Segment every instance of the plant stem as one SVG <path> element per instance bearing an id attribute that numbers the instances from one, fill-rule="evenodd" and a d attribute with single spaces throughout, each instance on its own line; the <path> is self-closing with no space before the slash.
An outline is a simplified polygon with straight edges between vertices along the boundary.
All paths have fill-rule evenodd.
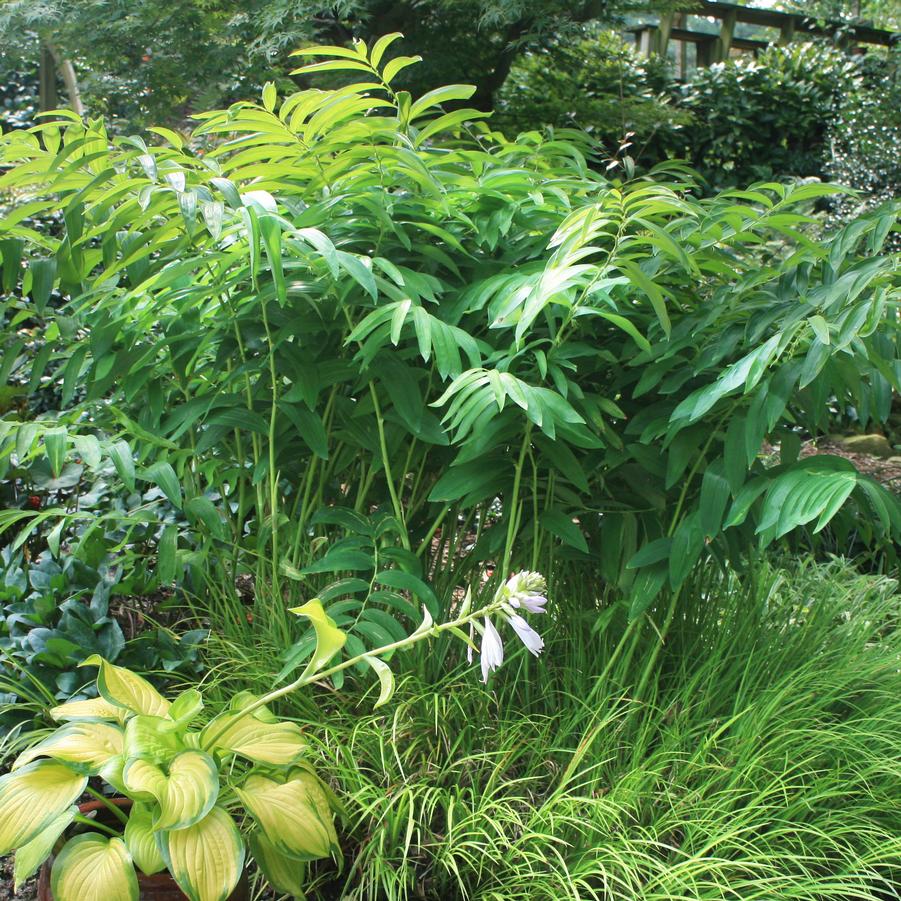
<path id="1" fill-rule="evenodd" d="M 412 550 L 407 532 L 403 509 L 393 481 L 388 452 L 383 419 L 376 391 L 374 385 L 371 381 L 369 387 L 373 402 L 376 419 L 383 466 L 388 489 L 391 499 L 395 514 L 401 527 L 401 539 L 405 550 Z"/>
<path id="2" fill-rule="evenodd" d="M 259 698 L 240 711 L 240 717 L 249 716 L 259 709 L 307 684 L 318 681 L 355 666 L 369 657 L 380 657 L 397 650 L 403 649 L 427 638 L 437 637 L 443 632 L 457 630 L 481 617 L 490 615 L 501 608 L 503 601 L 494 601 L 489 605 L 459 617 L 457 619 L 416 632 L 402 639 L 383 646 L 377 649 L 359 654 L 329 668 L 312 672 L 305 670 L 299 678 L 284 687 L 273 690 Z M 226 730 L 232 727 L 233 721 L 226 721 L 202 743 L 202 750 L 208 750 L 213 747 Z"/>
<path id="3" fill-rule="evenodd" d="M 73 818 L 73 821 L 104 832 L 113 837 L 121 838 L 121 833 L 120 833 L 100 822 L 77 813 Z"/>
<path id="4" fill-rule="evenodd" d="M 85 790 L 85 792 L 101 802 L 118 820 L 124 824 L 128 824 L 128 816 L 121 808 L 114 804 L 104 795 L 88 786 Z"/>

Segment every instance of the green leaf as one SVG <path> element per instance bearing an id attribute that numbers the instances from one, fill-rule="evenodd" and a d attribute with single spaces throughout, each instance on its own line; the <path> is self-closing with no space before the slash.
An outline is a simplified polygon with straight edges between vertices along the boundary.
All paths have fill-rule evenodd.
<path id="1" fill-rule="evenodd" d="M 159 837 L 160 848 L 168 870 L 190 901 L 226 901 L 238 882 L 244 869 L 245 851 L 244 842 L 231 816 L 220 807 L 213 807 L 206 817 L 188 828 L 166 832 Z"/>
<path id="2" fill-rule="evenodd" d="M 0 777 L 0 856 L 27 844 L 45 829 L 81 796 L 88 782 L 88 777 L 76 772 L 65 764 L 49 760 L 39 760 Z"/>
<path id="3" fill-rule="evenodd" d="M 68 433 L 65 427 L 51 428 L 44 432 L 43 439 L 47 456 L 54 479 L 59 477 L 65 461 L 68 439 Z"/>
<path id="4" fill-rule="evenodd" d="M 382 660 L 375 656 L 367 655 L 363 658 L 369 666 L 375 671 L 379 679 L 380 685 L 380 694 L 374 706 L 374 709 L 381 707 L 389 701 L 393 695 L 395 688 L 395 681 L 394 676 L 389 666 Z"/>
<path id="5" fill-rule="evenodd" d="M 33 875 L 50 855 L 58 840 L 69 826 L 78 812 L 78 807 L 73 805 L 48 824 L 43 830 L 26 844 L 17 849 L 15 853 L 14 872 L 14 891 L 18 892 L 23 883 Z"/>
<path id="6" fill-rule="evenodd" d="M 296 724 L 287 722 L 265 723 L 252 716 L 239 713 L 226 713 L 217 717 L 204 727 L 201 736 L 201 746 L 217 735 L 212 748 L 237 754 L 258 763 L 282 766 L 293 764 L 302 754 L 307 746 L 302 731 Z"/>
<path id="7" fill-rule="evenodd" d="M 816 336 L 823 345 L 829 345 L 831 341 L 828 323 L 821 315 L 818 314 L 810 317 L 808 321 Z"/>
<path id="8" fill-rule="evenodd" d="M 49 709 L 49 716 L 56 721 L 103 720 L 115 720 L 122 721 L 127 712 L 123 707 L 109 702 L 102 698 L 72 701 Z"/>
<path id="9" fill-rule="evenodd" d="M 172 523 L 165 526 L 161 535 L 158 547 L 157 577 L 161 585 L 169 585 L 175 580 L 177 569 L 177 554 L 178 526 Z"/>
<path id="10" fill-rule="evenodd" d="M 268 112 L 272 112 L 274 110 L 277 100 L 277 90 L 274 82 L 269 81 L 265 83 L 262 92 L 262 99 L 264 107 Z"/>
<path id="11" fill-rule="evenodd" d="M 68 841 L 54 861 L 51 872 L 51 889 L 54 901 L 86 901 L 90 899 L 113 899 L 117 901 L 138 901 L 139 893 L 137 877 L 127 847 L 122 840 L 89 833 L 74 837 Z"/>
<path id="12" fill-rule="evenodd" d="M 39 314 L 44 314 L 56 277 L 56 258 L 32 260 L 29 265 L 32 275 L 31 295 Z"/>
<path id="13" fill-rule="evenodd" d="M 571 517 L 558 509 L 548 509 L 541 514 L 539 520 L 541 525 L 566 544 L 586 554 L 589 552 L 588 544 L 581 530 Z"/>
<path id="14" fill-rule="evenodd" d="M 313 673 L 323 669 L 328 662 L 342 649 L 346 641 L 346 634 L 338 629 L 335 623 L 325 612 L 320 601 L 315 598 L 300 607 L 289 608 L 289 612 L 308 618 L 313 624 L 317 639 L 316 648 L 305 672 Z"/>
<path id="15" fill-rule="evenodd" d="M 153 816 L 152 807 L 136 800 L 132 805 L 124 832 L 124 840 L 135 865 L 146 875 L 152 875 L 164 869 L 166 865 L 158 846 L 153 827 Z"/>
<path id="16" fill-rule="evenodd" d="M 300 570 L 301 574 L 308 575 L 329 572 L 355 571 L 370 570 L 373 565 L 373 559 L 371 555 L 362 551 L 345 548 L 339 548 L 330 551 L 318 561 Z"/>
<path id="17" fill-rule="evenodd" d="M 682 519 L 673 536 L 671 550 L 669 556 L 669 575 L 671 588 L 678 588 L 694 568 L 704 547 L 704 534 L 698 513 L 696 512 Z"/>
<path id="18" fill-rule="evenodd" d="M 131 717 L 126 723 L 123 752 L 126 759 L 136 758 L 159 764 L 167 764 L 176 754 L 185 749 L 184 744 L 178 734 L 173 721 L 165 717 L 145 715 L 139 715 Z"/>
<path id="19" fill-rule="evenodd" d="M 313 860 L 329 856 L 337 847 L 337 838 L 328 801 L 315 776 L 299 770 L 295 778 L 283 783 L 258 775 L 250 775 L 235 792 L 272 844 L 283 853 L 307 860 Z"/>
<path id="20" fill-rule="evenodd" d="M 199 690 L 191 688 L 181 692 L 172 703 L 168 712 L 168 717 L 173 721 L 173 725 L 179 728 L 183 728 L 191 723 L 204 707 L 203 699 Z"/>
<path id="21" fill-rule="evenodd" d="M 276 892 L 286 894 L 302 901 L 305 897 L 304 890 L 306 878 L 306 865 L 304 861 L 296 857 L 286 854 L 275 846 L 260 829 L 254 829 L 249 836 L 250 849 L 254 860 L 269 883 Z"/>
<path id="22" fill-rule="evenodd" d="M 638 569 L 655 564 L 668 558 L 670 554 L 673 540 L 665 537 L 656 539 L 641 547 L 628 561 L 626 565 L 626 569 Z"/>
<path id="23" fill-rule="evenodd" d="M 699 506 L 700 512 L 700 522 L 703 533 L 706 537 L 711 537 L 719 533 L 728 501 L 731 493 L 730 484 L 713 466 L 708 466 L 703 475 Z"/>
<path id="24" fill-rule="evenodd" d="M 651 605 L 659 594 L 667 579 L 668 567 L 661 562 L 655 565 L 643 568 L 637 573 L 629 593 L 629 619 L 634 620 L 643 614 Z"/>
<path id="25" fill-rule="evenodd" d="M 96 775 L 108 760 L 121 754 L 124 746 L 124 735 L 121 726 L 100 722 L 75 722 L 63 726 L 19 755 L 12 766 L 14 771 L 41 757 L 48 757 L 70 764 L 75 771 L 89 775 Z"/>
<path id="26" fill-rule="evenodd" d="M 197 496 L 186 502 L 184 506 L 185 513 L 193 523 L 201 523 L 211 536 L 222 537 L 224 533 L 224 524 L 215 506 L 207 497 Z"/>
<path id="27" fill-rule="evenodd" d="M 109 447 L 109 455 L 113 462 L 119 476 L 125 484 L 129 491 L 135 491 L 135 465 L 131 450 L 127 442 L 122 439 Z"/>
<path id="28" fill-rule="evenodd" d="M 438 615 L 439 602 L 434 592 L 426 582 L 414 575 L 399 569 L 382 570 L 376 574 L 374 580 L 380 584 L 393 588 L 409 592 L 423 602 L 428 610 L 434 615 Z"/>
<path id="29" fill-rule="evenodd" d="M 154 831 L 183 829 L 195 824 L 207 815 L 217 800 L 219 791 L 219 775 L 215 760 L 208 754 L 198 750 L 186 750 L 174 756 L 168 764 L 168 772 L 164 772 L 159 766 L 147 760 L 133 759 L 126 763 L 123 773 L 123 780 L 129 792 L 140 798 L 150 797 L 156 800 L 159 806 L 159 812 L 153 822 Z"/>
<path id="30" fill-rule="evenodd" d="M 178 509 L 182 509 L 182 499 L 181 486 L 173 467 L 168 462 L 162 461 L 153 464 L 142 473 L 142 478 L 155 484 L 160 488 L 170 503 Z"/>
<path id="31" fill-rule="evenodd" d="M 95 653 L 83 661 L 80 666 L 99 666 L 97 681 L 99 694 L 109 703 L 136 713 L 154 716 L 165 716 L 171 706 L 148 681 L 127 669 L 112 664 Z"/>
<path id="32" fill-rule="evenodd" d="M 99 468 L 102 458 L 100 443 L 94 435 L 78 435 L 73 438 L 76 453 L 88 468 L 95 471 Z"/>

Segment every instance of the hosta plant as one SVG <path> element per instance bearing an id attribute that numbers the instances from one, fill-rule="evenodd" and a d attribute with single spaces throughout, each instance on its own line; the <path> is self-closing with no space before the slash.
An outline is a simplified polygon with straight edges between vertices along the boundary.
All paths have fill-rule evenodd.
<path id="1" fill-rule="evenodd" d="M 544 580 L 535 573 L 519 573 L 506 582 L 488 602 L 473 610 L 470 594 L 461 602 L 455 619 L 436 625 L 428 613 L 416 633 L 381 648 L 329 666 L 347 639 L 316 598 L 292 611 L 311 621 L 317 641 L 310 663 L 296 680 L 263 696 L 239 692 L 217 716 L 204 722 L 202 692 L 191 687 L 170 702 L 140 675 L 93 655 L 82 664 L 98 667 L 96 699 L 72 701 L 51 709 L 50 716 L 62 725 L 17 757 L 10 773 L 0 778 L 0 855 L 15 851 L 15 880 L 18 885 L 52 857 L 50 881 L 54 901 L 81 901 L 92 898 L 138 901 L 138 869 L 147 876 L 166 870 L 191 901 L 225 901 L 236 887 L 250 856 L 276 891 L 302 897 L 306 862 L 340 854 L 334 820 L 340 802 L 311 766 L 304 734 L 297 724 L 277 719 L 268 705 L 290 692 L 355 665 L 370 666 L 380 678 L 379 706 L 387 702 L 395 689 L 392 671 L 381 657 L 447 631 L 481 653 L 483 679 L 503 661 L 503 643 L 492 619 L 506 619 L 528 650 L 537 655 L 544 643 L 521 614 L 545 612 Z M 107 805 L 109 821 L 93 819 L 79 812 L 78 800 L 87 794 Z M 111 795 L 130 800 L 124 807 L 112 802 Z M 482 636 L 480 649 L 472 642 L 477 631 Z"/>

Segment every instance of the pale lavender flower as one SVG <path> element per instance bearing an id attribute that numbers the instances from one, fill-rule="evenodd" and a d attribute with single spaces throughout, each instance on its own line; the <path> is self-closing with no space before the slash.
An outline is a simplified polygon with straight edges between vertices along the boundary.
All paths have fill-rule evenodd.
<path id="1" fill-rule="evenodd" d="M 498 632 L 489 619 L 485 616 L 484 629 L 481 648 L 481 659 L 482 681 L 487 683 L 489 673 L 499 667 L 503 662 L 504 653 L 502 641 Z"/>
<path id="2" fill-rule="evenodd" d="M 545 597 L 546 583 L 543 577 L 538 573 L 524 571 L 516 574 L 510 578 L 504 587 L 504 592 L 507 601 L 511 607 L 524 610 L 530 613 L 545 613 L 544 607 L 547 603 L 547 598 Z"/>
<path id="3" fill-rule="evenodd" d="M 508 621 L 516 633 L 527 649 L 535 656 L 539 656 L 544 647 L 544 643 L 541 637 L 528 623 L 525 619 L 516 614 L 507 614 Z"/>

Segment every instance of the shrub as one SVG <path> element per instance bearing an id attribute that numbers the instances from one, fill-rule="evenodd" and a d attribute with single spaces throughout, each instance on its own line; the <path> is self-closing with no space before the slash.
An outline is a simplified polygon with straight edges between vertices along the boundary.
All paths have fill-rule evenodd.
<path id="1" fill-rule="evenodd" d="M 860 193 L 840 195 L 833 203 L 832 225 L 845 224 L 861 214 L 901 195 L 901 163 L 897 150 L 901 140 L 901 82 L 899 78 L 899 53 L 895 51 L 888 55 L 868 54 L 861 64 L 861 84 L 857 86 L 853 83 L 841 97 L 827 131 L 827 149 L 824 170 L 829 178 L 853 188 Z M 899 244 L 896 235 L 890 245 L 897 251 Z"/>
<path id="2" fill-rule="evenodd" d="M 184 515 L 167 534 L 178 574 L 196 567 L 232 586 L 237 575 L 254 573 L 254 625 L 270 617 L 284 647 L 300 637 L 283 615 L 285 592 L 316 593 L 380 629 L 415 629 L 403 592 L 434 591 L 440 616 L 472 573 L 490 563 L 495 582 L 513 568 L 545 569 L 572 607 L 594 607 L 603 581 L 625 590 L 636 618 L 661 596 L 671 619 L 680 587 L 698 561 L 708 555 L 739 561 L 754 547 L 830 528 L 890 544 L 901 522 L 896 500 L 840 458 L 797 459 L 799 437 L 825 427 L 830 402 L 853 403 L 864 421 L 884 420 L 897 377 L 897 270 L 891 257 L 878 255 L 898 210 L 874 212 L 818 244 L 804 234 L 810 202 L 834 192 L 829 186 L 767 184 L 698 201 L 691 176 L 676 165 L 623 184 L 593 173 L 576 147 L 532 134 L 512 142 L 493 132 L 476 110 L 440 108 L 471 96 L 472 88 L 451 85 L 414 100 L 390 82 L 412 59 L 386 57 L 390 36 L 369 47 L 309 49 L 302 72 L 349 69 L 371 80 L 330 91 L 302 91 L 280 100 L 272 84 L 252 103 L 200 115 L 196 140 L 209 142 L 203 154 L 173 132 L 110 141 L 100 122 L 49 122 L 4 138 L 2 188 L 28 191 L 28 202 L 2 224 L 6 307 L 6 347 L 12 376 L 27 383 L 40 360 L 39 388 L 112 436 L 128 436 L 140 466 L 162 467 Z M 42 234 L 16 220 L 62 206 L 64 234 Z M 767 468 L 757 455 L 766 439 L 781 444 L 780 465 Z M 22 354 L 24 330 L 40 337 L 40 350 Z M 66 295 L 59 309 L 45 303 L 52 286 Z M 382 633 L 368 626 L 359 640 L 378 645 Z M 72 513 L 42 510 L 43 523 Z M 35 519 L 16 510 L 7 526 Z M 65 384 L 86 386 L 78 403 Z M 134 465 L 117 442 L 120 465 Z"/>
<path id="3" fill-rule="evenodd" d="M 692 121 L 691 115 L 679 109 L 672 100 L 676 88 L 668 62 L 657 56 L 648 58 L 639 54 L 618 35 L 609 31 L 585 27 L 578 36 L 568 35 L 526 54 L 515 63 L 497 99 L 497 125 L 513 134 L 549 126 L 558 129 L 581 128 L 611 154 L 630 135 L 634 135 L 631 154 L 639 159 L 654 162 L 666 158 L 668 149 L 681 144 L 680 134 Z"/>
<path id="4" fill-rule="evenodd" d="M 697 70 L 683 88 L 682 106 L 693 113 L 693 125 L 686 133 L 686 154 L 711 184 L 718 187 L 739 185 L 786 176 L 823 176 L 829 126 L 842 95 L 858 89 L 859 73 L 854 59 L 839 51 L 820 45 L 793 44 L 786 47 L 769 47 L 754 58 L 745 56 Z"/>

